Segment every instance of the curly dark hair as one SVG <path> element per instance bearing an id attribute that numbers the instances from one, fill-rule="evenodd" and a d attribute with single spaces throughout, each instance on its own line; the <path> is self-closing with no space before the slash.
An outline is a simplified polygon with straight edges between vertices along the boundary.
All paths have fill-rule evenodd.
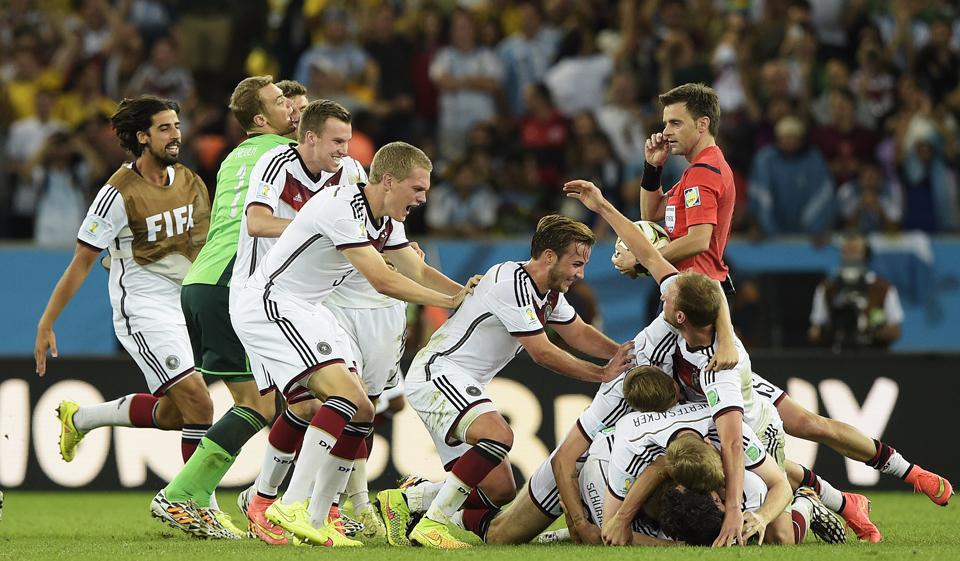
<path id="1" fill-rule="evenodd" d="M 111 118 L 111 124 L 120 142 L 121 146 L 135 157 L 139 157 L 143 150 L 143 145 L 137 139 L 137 132 L 148 132 L 152 124 L 153 116 L 163 111 L 172 110 L 179 114 L 180 107 L 177 102 L 149 95 L 145 95 L 132 99 L 125 99 L 121 101 L 116 112 Z"/>
<path id="2" fill-rule="evenodd" d="M 689 545 L 704 546 L 711 546 L 719 535 L 724 519 L 724 515 L 715 503 L 711 494 L 682 491 L 675 487 L 666 491 L 663 497 L 660 519 L 661 528 L 666 535 L 676 540 L 682 541 Z"/>

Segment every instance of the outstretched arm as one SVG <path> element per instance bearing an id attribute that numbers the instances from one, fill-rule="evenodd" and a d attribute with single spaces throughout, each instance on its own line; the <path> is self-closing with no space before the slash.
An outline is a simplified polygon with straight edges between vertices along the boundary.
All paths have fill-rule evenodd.
<path id="1" fill-rule="evenodd" d="M 370 283 L 377 292 L 405 301 L 420 304 L 453 309 L 458 307 L 467 294 L 472 294 L 473 288 L 479 281 L 479 277 L 472 278 L 456 295 L 450 296 L 425 287 L 397 272 L 390 270 L 380 254 L 371 246 L 367 245 L 343 250 L 343 254 L 351 263 Z"/>
<path id="2" fill-rule="evenodd" d="M 615 496 L 608 490 L 604 504 L 604 521 L 602 530 L 603 542 L 608 545 L 630 545 L 632 541 L 631 523 L 643 505 L 657 487 L 667 477 L 665 456 L 661 456 L 648 465 L 631 486 L 625 498 L 621 500 Z"/>
<path id="3" fill-rule="evenodd" d="M 568 324 L 551 324 L 554 330 L 562 337 L 565 342 L 575 349 L 599 358 L 609 359 L 615 355 L 620 345 L 587 323 L 578 316 Z"/>
<path id="4" fill-rule="evenodd" d="M 744 514 L 743 541 L 747 540 L 754 534 L 759 534 L 759 544 L 762 545 L 766 529 L 784 510 L 791 501 L 793 493 L 784 473 L 770 456 L 767 456 L 761 464 L 752 470 L 762 478 L 768 489 L 766 497 L 761 507 L 754 512 Z"/>
<path id="5" fill-rule="evenodd" d="M 51 295 L 46 308 L 39 322 L 37 330 L 37 339 L 35 347 L 36 372 L 41 376 L 45 375 L 46 357 L 47 350 L 51 350 L 53 358 L 57 356 L 56 339 L 53 330 L 54 323 L 85 280 L 101 251 L 84 244 L 78 243 L 74 256 Z"/>
<path id="6" fill-rule="evenodd" d="M 725 477 L 725 486 L 726 490 L 725 503 L 729 505 L 738 505 L 742 499 L 744 471 L 742 420 L 743 416 L 742 411 L 735 410 L 724 413 L 714 421 L 721 441 L 721 459 Z M 744 543 L 742 535 L 743 525 L 743 515 L 739 508 L 727 508 L 720 534 L 713 545 L 715 546 L 732 545 L 735 539 L 741 547 Z"/>
<path id="7" fill-rule="evenodd" d="M 578 199 L 589 209 L 600 214 L 616 232 L 641 264 L 649 270 L 651 274 L 658 283 L 669 274 L 676 273 L 677 269 L 663 257 L 636 225 L 622 214 L 608 201 L 603 197 L 599 189 L 592 182 L 581 180 L 575 180 L 565 184 L 564 189 L 569 197 Z"/>
<path id="8" fill-rule="evenodd" d="M 633 347 L 632 341 L 620 345 L 614 355 L 606 365 L 602 367 L 580 359 L 559 348 L 551 342 L 542 331 L 535 335 L 519 336 L 518 340 L 537 364 L 564 375 L 577 379 L 594 382 L 605 382 L 614 378 L 629 368 L 634 357 L 630 352 Z"/>
<path id="9" fill-rule="evenodd" d="M 422 252 L 417 253 L 419 248 L 415 248 L 411 245 L 397 250 L 387 250 L 385 253 L 400 273 L 421 285 L 447 295 L 454 295 L 461 291 L 463 286 L 449 278 L 441 272 L 425 262 L 422 257 Z"/>

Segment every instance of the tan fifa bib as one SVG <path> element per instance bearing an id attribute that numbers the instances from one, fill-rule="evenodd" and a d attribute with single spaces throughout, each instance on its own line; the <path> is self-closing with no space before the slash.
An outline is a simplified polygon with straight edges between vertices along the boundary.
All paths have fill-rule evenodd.
<path id="1" fill-rule="evenodd" d="M 132 257 L 136 263 L 154 272 L 181 282 L 206 240 L 210 221 L 210 206 L 208 193 L 204 184 L 196 174 L 180 164 L 174 164 L 174 179 L 170 185 L 159 186 L 145 180 L 136 172 L 125 166 L 119 169 L 108 181 L 122 196 L 128 217 L 128 225 L 133 237 L 132 247 L 129 254 L 111 249 L 112 258 Z"/>

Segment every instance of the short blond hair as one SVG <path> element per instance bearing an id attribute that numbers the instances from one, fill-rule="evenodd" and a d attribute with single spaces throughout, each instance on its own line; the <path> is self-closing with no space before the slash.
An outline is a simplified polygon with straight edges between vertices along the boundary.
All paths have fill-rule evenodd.
<path id="1" fill-rule="evenodd" d="M 254 116 L 265 113 L 265 104 L 259 93 L 261 89 L 273 83 L 273 76 L 268 75 L 249 77 L 241 81 L 236 87 L 230 98 L 229 107 L 237 121 L 244 130 L 248 132 L 255 127 Z"/>
<path id="2" fill-rule="evenodd" d="M 684 313 L 694 327 L 707 327 L 716 323 L 724 295 L 717 282 L 704 274 L 693 272 L 686 272 L 679 275 L 674 282 L 677 288 L 674 303 L 675 309 Z"/>
<path id="3" fill-rule="evenodd" d="M 638 366 L 628 372 L 623 383 L 623 393 L 625 401 L 636 411 L 651 412 L 664 412 L 675 406 L 679 402 L 673 380 L 658 368 L 651 366 Z"/>
<path id="4" fill-rule="evenodd" d="M 388 173 L 393 175 L 397 182 L 403 181 L 419 168 L 432 173 L 433 165 L 429 157 L 419 148 L 404 142 L 392 142 L 379 149 L 374 156 L 370 166 L 369 181 L 373 184 L 378 184 L 382 182 L 384 176 Z"/>
<path id="5" fill-rule="evenodd" d="M 668 473 L 677 483 L 694 492 L 701 493 L 707 493 L 718 490 L 724 487 L 725 481 L 721 459 L 719 454 L 713 446 L 703 441 L 699 435 L 687 433 L 674 440 L 667 448 L 665 460 Z"/>

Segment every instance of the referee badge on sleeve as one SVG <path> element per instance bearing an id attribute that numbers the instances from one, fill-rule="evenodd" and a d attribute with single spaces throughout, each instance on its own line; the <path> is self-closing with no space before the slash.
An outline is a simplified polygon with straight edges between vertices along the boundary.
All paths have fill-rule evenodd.
<path id="1" fill-rule="evenodd" d="M 701 201 L 700 198 L 699 187 L 692 187 L 684 190 L 684 194 L 685 208 L 689 208 L 697 206 L 700 206 Z"/>

